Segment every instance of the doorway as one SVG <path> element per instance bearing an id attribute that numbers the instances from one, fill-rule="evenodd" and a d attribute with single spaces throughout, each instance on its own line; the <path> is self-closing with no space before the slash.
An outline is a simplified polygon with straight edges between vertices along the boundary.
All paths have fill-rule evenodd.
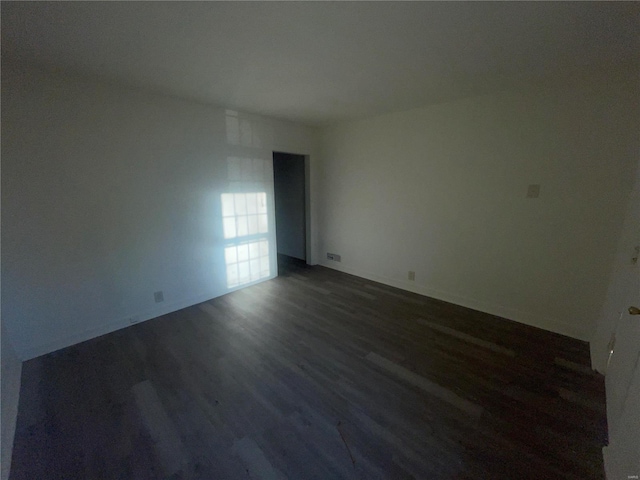
<path id="1" fill-rule="evenodd" d="M 277 249 L 279 271 L 284 266 L 295 264 L 307 264 L 307 158 L 303 155 L 280 152 L 273 152 L 273 159 L 276 231 Z"/>

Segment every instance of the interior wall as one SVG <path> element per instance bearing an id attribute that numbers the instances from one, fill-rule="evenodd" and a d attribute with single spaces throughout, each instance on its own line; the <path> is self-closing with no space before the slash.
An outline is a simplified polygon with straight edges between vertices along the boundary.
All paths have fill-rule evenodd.
<path id="1" fill-rule="evenodd" d="M 0 387 L 2 396 L 0 405 L 1 417 L 0 416 L 1 430 L 1 473 L 0 478 L 4 480 L 8 479 L 10 470 L 12 451 L 18 408 L 21 380 L 22 363 L 17 356 L 7 334 L 3 323 L 1 330 L 1 383 Z"/>
<path id="2" fill-rule="evenodd" d="M 330 126 L 323 130 L 320 182 L 319 257 L 323 265 L 584 340 L 590 340 L 606 291 L 609 271 L 622 221 L 625 203 L 633 183 L 633 168 L 639 145 L 638 81 L 636 71 L 623 70 L 585 78 L 579 78 L 477 97 Z M 528 185 L 540 185 L 539 198 L 527 198 Z M 326 252 L 341 255 L 341 263 L 326 260 Z M 415 281 L 408 281 L 408 271 L 415 271 Z"/>
<path id="3" fill-rule="evenodd" d="M 0 301 L 0 391 L 1 395 L 0 404 L 0 480 L 8 480 L 10 472 L 20 393 L 21 383 L 22 363 L 15 351 L 2 319 L 2 307 Z M 1 277 L 0 279 L 0 297 L 1 295 Z M 1 232 L 0 234 L 0 245 L 1 243 Z"/>
<path id="4" fill-rule="evenodd" d="M 229 281 L 231 270 L 242 271 L 237 257 L 245 254 L 246 241 L 267 240 L 252 250 L 252 271 L 258 271 L 267 251 L 269 267 L 250 282 L 272 278 L 276 273 L 276 247 L 273 196 L 272 151 L 296 151 L 310 156 L 313 182 L 317 133 L 308 127 L 212 107 L 159 94 L 3 61 L 2 70 L 2 284 L 3 321 L 22 360 L 224 294 L 240 285 Z M 257 234 L 245 236 L 255 223 L 241 215 L 263 207 L 268 210 L 268 226 Z M 243 193 L 265 193 L 266 204 L 257 204 Z M 238 223 L 236 237 L 229 238 L 229 227 Z M 156 303 L 154 292 L 163 291 L 163 301 Z M 312 209 L 312 231 L 316 227 Z"/>
<path id="5" fill-rule="evenodd" d="M 274 152 L 273 157 L 275 204 L 277 244 L 278 253 L 303 260 L 306 260 L 306 252 L 305 239 L 306 235 L 305 216 L 305 156 L 278 152 Z"/>
<path id="6" fill-rule="evenodd" d="M 604 305 L 597 320 L 597 327 L 590 343 L 592 367 L 605 374 L 609 353 L 608 344 L 612 335 L 618 328 L 621 315 L 629 307 L 627 299 L 636 297 L 640 303 L 640 291 L 638 291 L 638 263 L 633 261 L 633 257 L 638 257 L 639 253 L 636 249 L 640 247 L 640 151 L 637 152 L 639 158 L 635 174 L 635 186 L 628 198 L 624 224 L 617 245 L 616 253 L 610 270 L 608 287 Z"/>

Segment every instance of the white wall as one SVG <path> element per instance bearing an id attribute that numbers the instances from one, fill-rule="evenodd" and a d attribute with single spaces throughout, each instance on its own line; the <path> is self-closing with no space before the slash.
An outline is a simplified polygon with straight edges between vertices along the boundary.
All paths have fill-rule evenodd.
<path id="1" fill-rule="evenodd" d="M 323 131 L 319 218 L 319 257 L 322 263 L 335 268 L 577 338 L 590 340 L 603 301 L 627 197 L 632 185 L 632 172 L 638 149 L 638 77 L 630 71 L 527 88 L 520 91 L 494 94 L 331 126 Z M 541 184 L 540 198 L 525 198 L 528 184 Z M 343 263 L 326 261 L 326 252 L 341 254 Z M 417 272 L 415 282 L 406 281 L 409 270 Z"/>
<path id="2" fill-rule="evenodd" d="M 1 443 L 1 468 L 0 479 L 5 480 L 9 478 L 13 442 L 17 416 L 21 381 L 22 362 L 18 358 L 12 346 L 3 324 L 1 330 L 1 394 L 0 413 L 1 435 L 0 439 Z"/>
<path id="3" fill-rule="evenodd" d="M 605 374 L 609 354 L 608 345 L 612 335 L 619 326 L 619 322 L 628 321 L 628 317 L 622 315 L 629 306 L 628 302 L 635 297 L 634 301 L 640 303 L 640 291 L 638 291 L 638 265 L 631 260 L 639 254 L 635 249 L 640 247 L 640 160 L 635 171 L 635 186 L 627 200 L 626 213 L 621 234 L 618 240 L 615 257 L 608 276 L 609 283 L 604 304 L 597 319 L 597 327 L 590 344 L 592 364 L 593 368 Z M 636 152 L 640 159 L 640 151 Z"/>
<path id="4" fill-rule="evenodd" d="M 88 79 L 3 63 L 2 76 L 2 246 L 3 320 L 14 341 L 18 355 L 25 359 L 128 325 L 130 316 L 143 320 L 224 294 L 227 289 L 221 202 L 221 193 L 264 190 L 268 194 L 271 276 L 276 273 L 273 204 L 272 150 L 293 151 L 310 155 L 313 196 L 316 132 L 303 126 L 218 109 L 149 92 L 116 86 Z M 153 292 L 163 290 L 164 303 L 155 303 Z M 312 210 L 312 232 L 316 227 Z"/>
<path id="5" fill-rule="evenodd" d="M 0 301 L 0 392 L 1 396 L 0 403 L 0 479 L 5 480 L 9 478 L 14 437 L 19 403 L 21 382 L 22 364 L 15 351 L 4 324 L 1 319 L 2 315 Z"/>
<path id="6" fill-rule="evenodd" d="M 305 156 L 277 153 L 274 156 L 274 187 L 275 197 L 278 253 L 299 259 L 306 260 L 305 233 Z"/>

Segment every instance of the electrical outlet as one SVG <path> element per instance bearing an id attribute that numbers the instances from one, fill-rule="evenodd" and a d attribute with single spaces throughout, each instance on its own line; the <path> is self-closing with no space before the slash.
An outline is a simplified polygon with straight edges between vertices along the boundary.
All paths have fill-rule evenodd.
<path id="1" fill-rule="evenodd" d="M 415 281 L 415 272 L 413 271 L 409 271 L 408 274 L 408 280 L 413 281 Z"/>
<path id="2" fill-rule="evenodd" d="M 154 299 L 156 303 L 159 303 L 164 301 L 163 291 L 159 291 L 154 293 Z"/>
<path id="3" fill-rule="evenodd" d="M 541 186 L 540 184 L 532 184 L 528 186 L 526 198 L 538 198 L 540 194 L 540 190 Z"/>
<path id="4" fill-rule="evenodd" d="M 327 259 L 339 262 L 341 262 L 341 256 L 337 254 L 327 253 Z"/>
<path id="5" fill-rule="evenodd" d="M 138 323 L 140 320 L 138 316 L 133 316 L 128 318 L 129 323 L 132 324 Z"/>

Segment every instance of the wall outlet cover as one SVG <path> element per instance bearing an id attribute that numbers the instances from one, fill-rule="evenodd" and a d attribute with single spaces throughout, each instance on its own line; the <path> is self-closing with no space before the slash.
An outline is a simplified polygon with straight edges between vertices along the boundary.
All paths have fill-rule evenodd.
<path id="1" fill-rule="evenodd" d="M 159 303 L 164 301 L 163 291 L 159 291 L 154 293 L 154 298 L 156 303 Z"/>
<path id="2" fill-rule="evenodd" d="M 531 184 L 528 186 L 526 198 L 538 198 L 540 194 L 540 190 L 541 186 L 540 184 Z"/>
<path id="3" fill-rule="evenodd" d="M 327 259 L 339 262 L 341 262 L 341 256 L 337 254 L 329 253 L 327 253 Z"/>
<path id="4" fill-rule="evenodd" d="M 409 271 L 408 274 L 408 280 L 413 281 L 415 281 L 415 272 L 413 271 Z"/>

